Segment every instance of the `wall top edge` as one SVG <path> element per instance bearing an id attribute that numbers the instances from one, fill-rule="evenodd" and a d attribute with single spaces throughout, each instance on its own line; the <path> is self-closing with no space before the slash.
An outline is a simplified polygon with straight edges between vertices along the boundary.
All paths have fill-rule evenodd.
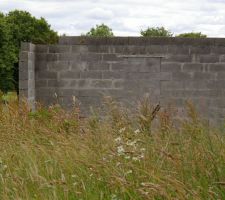
<path id="1" fill-rule="evenodd" d="M 96 37 L 76 36 L 63 36 L 59 38 L 59 44 L 62 45 L 183 45 L 202 46 L 225 46 L 225 38 L 189 38 L 167 37 Z"/>

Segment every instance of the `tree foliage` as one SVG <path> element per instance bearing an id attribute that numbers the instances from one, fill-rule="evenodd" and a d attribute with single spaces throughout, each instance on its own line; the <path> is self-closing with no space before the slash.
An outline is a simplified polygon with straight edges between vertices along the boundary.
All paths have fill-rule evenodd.
<path id="1" fill-rule="evenodd" d="M 200 32 L 190 32 L 186 33 L 183 33 L 176 36 L 176 37 L 189 38 L 205 38 L 208 36 L 204 34 L 203 34 Z"/>
<path id="2" fill-rule="evenodd" d="M 94 27 L 92 28 L 91 29 L 86 35 L 87 36 L 92 36 L 97 37 L 95 36 L 99 37 L 97 36 L 102 37 L 110 37 L 114 36 L 114 35 L 111 28 L 110 28 L 106 25 L 104 24 L 100 24 L 102 25 L 96 25 L 95 29 Z"/>
<path id="3" fill-rule="evenodd" d="M 0 90 L 4 91 L 5 92 L 8 90 L 12 90 L 14 89 L 14 85 L 15 83 L 13 78 L 14 68 L 13 70 L 14 63 L 18 61 L 17 55 L 16 54 L 16 50 L 14 45 L 12 41 L 13 39 L 12 34 L 10 34 L 10 30 L 5 18 L 3 14 L 1 12 L 0 14 Z"/>
<path id="4" fill-rule="evenodd" d="M 141 32 L 140 32 L 142 36 L 147 37 L 171 37 L 173 36 L 173 32 L 172 34 L 169 30 L 167 30 L 163 27 L 149 27 L 145 30 L 141 30 Z"/>
<path id="5" fill-rule="evenodd" d="M 18 89 L 18 66 L 19 54 L 20 46 L 21 42 L 29 42 L 43 44 L 52 44 L 58 42 L 58 37 L 57 32 L 53 31 L 50 26 L 44 18 L 38 19 L 32 16 L 29 12 L 16 10 L 12 11 L 5 15 L 1 13 L 0 16 L 0 90 L 6 91 L 11 90 Z"/>

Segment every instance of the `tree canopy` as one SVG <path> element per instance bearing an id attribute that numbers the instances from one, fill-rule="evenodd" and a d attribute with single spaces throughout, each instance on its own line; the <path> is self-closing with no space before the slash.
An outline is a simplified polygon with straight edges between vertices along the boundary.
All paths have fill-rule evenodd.
<path id="1" fill-rule="evenodd" d="M 205 35 L 200 32 L 189 32 L 187 33 L 183 33 L 176 36 L 176 37 L 189 38 L 205 38 L 208 36 L 206 35 Z"/>
<path id="2" fill-rule="evenodd" d="M 28 12 L 24 11 L 15 10 L 10 12 L 7 14 L 0 13 L 0 90 L 5 92 L 11 90 L 18 89 L 18 66 L 19 54 L 20 46 L 21 42 L 29 42 L 43 44 L 52 44 L 58 42 L 58 36 L 57 32 L 53 31 L 50 26 L 44 18 L 37 19 Z"/>
<path id="3" fill-rule="evenodd" d="M 114 36 L 114 35 L 111 28 L 110 29 L 107 25 L 103 24 L 100 24 L 102 25 L 96 25 L 96 27 L 91 28 L 91 30 L 85 34 L 87 35 L 85 36 L 95 36 L 99 37 L 97 36 L 102 37 L 110 37 Z"/>
<path id="4" fill-rule="evenodd" d="M 144 37 L 172 37 L 173 35 L 173 33 L 172 33 L 168 30 L 163 27 L 149 27 L 145 30 L 141 30 L 140 34 Z"/>

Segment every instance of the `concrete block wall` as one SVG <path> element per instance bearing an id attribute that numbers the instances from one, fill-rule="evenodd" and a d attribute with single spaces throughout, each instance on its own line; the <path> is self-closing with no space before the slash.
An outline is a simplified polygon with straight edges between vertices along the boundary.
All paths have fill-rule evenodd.
<path id="1" fill-rule="evenodd" d="M 21 51 L 19 57 L 19 98 L 21 99 L 25 99 L 27 100 L 30 107 L 30 109 L 34 110 L 35 108 L 35 99 L 36 101 L 35 92 L 35 49 L 35 45 L 34 45 L 30 43 L 22 43 L 21 46 Z"/>
<path id="2" fill-rule="evenodd" d="M 40 101 L 47 105 L 57 102 L 65 107 L 70 108 L 73 103 L 73 96 L 77 97 L 81 104 L 81 108 L 84 112 L 88 110 L 90 106 L 101 107 L 101 100 L 103 95 L 109 95 L 114 97 L 118 100 L 131 105 L 145 94 L 149 93 L 154 103 L 160 102 L 162 106 L 171 104 L 177 107 L 181 115 L 186 101 L 191 99 L 197 107 L 201 115 L 212 121 L 223 122 L 225 114 L 225 39 L 215 39 L 211 38 L 205 39 L 175 38 L 154 38 L 132 37 L 99 38 L 85 37 L 61 37 L 58 45 L 36 45 L 35 50 L 35 81 L 36 101 Z M 34 84 L 30 84 L 32 89 Z"/>

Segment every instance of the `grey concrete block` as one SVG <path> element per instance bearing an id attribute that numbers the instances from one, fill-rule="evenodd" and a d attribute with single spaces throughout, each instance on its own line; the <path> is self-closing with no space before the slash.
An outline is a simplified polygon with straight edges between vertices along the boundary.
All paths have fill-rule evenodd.
<path id="1" fill-rule="evenodd" d="M 168 45 L 166 49 L 167 49 L 167 53 L 170 54 L 176 54 L 174 55 L 179 54 L 189 55 L 190 53 L 190 46 L 186 45 Z"/>
<path id="2" fill-rule="evenodd" d="M 32 44 L 33 43 L 21 42 L 21 46 L 20 50 L 23 51 L 31 52 L 35 52 L 36 49 L 36 45 Z"/>
<path id="3" fill-rule="evenodd" d="M 58 81 L 56 80 L 50 80 L 46 81 L 48 82 L 48 87 L 58 87 Z"/>
<path id="4" fill-rule="evenodd" d="M 146 49 L 146 53 L 149 54 L 154 54 L 152 55 L 157 54 L 167 54 L 168 52 L 168 45 L 148 45 L 144 48 Z"/>
<path id="5" fill-rule="evenodd" d="M 59 74 L 60 78 L 63 79 L 79 79 L 81 77 L 81 73 L 80 72 L 68 71 L 61 71 Z"/>
<path id="6" fill-rule="evenodd" d="M 43 87 L 47 87 L 48 85 L 47 80 L 36 80 L 35 84 L 36 88 Z"/>
<path id="7" fill-rule="evenodd" d="M 48 67 L 49 71 L 68 71 L 70 69 L 70 65 L 71 65 L 70 61 L 51 61 L 53 62 L 48 62 Z"/>
<path id="8" fill-rule="evenodd" d="M 146 54 L 146 48 L 143 44 L 143 46 L 138 45 L 140 46 L 130 45 L 126 45 L 125 47 L 124 45 L 122 49 L 121 46 L 118 46 L 116 50 L 115 48 L 115 53 L 119 53 L 128 54 L 135 55 Z"/>
<path id="9" fill-rule="evenodd" d="M 160 86 L 161 90 L 167 90 L 172 89 L 170 90 L 175 89 L 175 90 L 178 89 L 184 89 L 185 87 L 184 82 L 182 81 L 160 81 Z"/>
<path id="10" fill-rule="evenodd" d="M 75 89 L 59 88 L 61 89 L 58 89 L 57 93 L 59 97 L 70 97 L 72 99 L 73 96 L 77 96 L 75 97 L 79 96 L 79 90 Z"/>
<path id="11" fill-rule="evenodd" d="M 112 88 L 112 80 L 92 80 L 91 83 L 91 87 L 96 88 L 103 88 L 107 89 L 108 88 Z"/>
<path id="12" fill-rule="evenodd" d="M 213 80 L 215 81 L 211 80 L 213 81 L 209 81 L 207 85 L 208 88 L 211 89 L 216 89 L 216 90 L 220 89 L 224 89 L 225 87 L 225 80 Z"/>
<path id="13" fill-rule="evenodd" d="M 90 97 L 103 96 L 103 95 L 105 91 L 100 89 L 94 89 L 96 90 L 92 89 L 82 89 L 84 90 L 79 90 L 79 95 L 77 96 L 81 97 L 85 96 Z"/>
<path id="14" fill-rule="evenodd" d="M 220 63 L 216 64 L 210 64 L 209 66 L 209 70 L 213 72 L 220 72 L 225 71 L 225 63 Z"/>
<path id="15" fill-rule="evenodd" d="M 81 54 L 81 61 L 92 62 L 98 62 L 96 61 L 101 62 L 102 60 L 102 54 L 98 53 L 88 53 L 84 54 Z"/>
<path id="16" fill-rule="evenodd" d="M 130 65 L 126 63 L 120 62 L 116 62 L 118 63 L 111 63 L 110 66 L 111 71 L 123 71 L 129 68 Z"/>
<path id="17" fill-rule="evenodd" d="M 172 75 L 172 79 L 175 80 L 181 81 L 184 80 L 191 80 L 193 76 L 191 72 L 173 72 Z"/>
<path id="18" fill-rule="evenodd" d="M 159 73 L 143 72 L 130 72 L 126 73 L 126 79 L 145 79 L 160 80 L 171 80 L 171 73 L 163 72 Z"/>
<path id="19" fill-rule="evenodd" d="M 190 89 L 200 89 L 198 90 L 203 89 L 209 89 L 208 87 L 208 83 L 211 81 L 205 80 L 190 80 L 192 81 L 188 80 L 183 80 L 183 84 L 185 89 L 189 90 Z"/>
<path id="20" fill-rule="evenodd" d="M 207 46 L 190 46 L 190 54 L 210 54 L 211 52 L 211 48 Z"/>
<path id="21" fill-rule="evenodd" d="M 217 55 L 200 55 L 199 57 L 200 63 L 215 63 L 219 62 L 219 56 Z"/>
<path id="22" fill-rule="evenodd" d="M 58 54 L 58 60 L 61 61 L 80 61 L 81 59 L 81 55 L 78 53 L 62 53 Z"/>
<path id="23" fill-rule="evenodd" d="M 161 71 L 164 72 L 177 72 L 181 71 L 181 65 L 182 65 L 181 63 L 173 62 L 165 62 L 161 63 Z"/>
<path id="24" fill-rule="evenodd" d="M 118 58 L 117 54 L 102 54 L 102 57 L 103 61 L 121 61 L 124 59 L 119 57 Z"/>
<path id="25" fill-rule="evenodd" d="M 35 57 L 36 62 L 40 62 L 47 61 L 47 54 L 45 53 L 37 53 L 36 52 Z"/>
<path id="26" fill-rule="evenodd" d="M 70 53 L 72 48 L 70 45 L 49 45 L 49 48 L 48 53 Z"/>
<path id="27" fill-rule="evenodd" d="M 29 71 L 27 70 L 22 70 L 24 71 L 20 70 L 19 73 L 19 80 L 28 80 L 29 78 Z"/>
<path id="28" fill-rule="evenodd" d="M 91 87 L 91 80 L 89 79 L 82 79 L 80 80 L 76 80 L 77 84 L 77 87 L 81 89 L 87 88 L 85 89 L 87 89 Z"/>
<path id="29" fill-rule="evenodd" d="M 122 80 L 116 79 L 118 80 L 113 80 L 113 86 L 112 84 L 113 88 L 120 88 L 120 89 L 124 88 L 124 84 L 125 80 L 121 79 Z"/>
<path id="30" fill-rule="evenodd" d="M 56 97 L 57 94 L 58 96 L 57 91 L 57 89 L 55 88 L 39 88 L 36 90 L 37 98 L 42 99 L 42 97 Z"/>
<path id="31" fill-rule="evenodd" d="M 106 72 L 102 72 L 102 78 L 105 79 L 121 79 L 125 78 L 125 73 L 124 72 L 116 71 L 104 71 Z"/>
<path id="32" fill-rule="evenodd" d="M 35 62 L 35 71 L 48 71 L 48 62 L 46 61 L 37 61 L 39 62 Z"/>
<path id="33" fill-rule="evenodd" d="M 72 48 L 72 53 L 82 53 L 89 52 L 89 46 L 85 45 L 73 45 Z"/>
<path id="34" fill-rule="evenodd" d="M 225 54 L 225 46 L 212 46 L 211 49 L 211 53 L 214 54 Z"/>
<path id="35" fill-rule="evenodd" d="M 193 77 L 194 80 L 215 80 L 216 78 L 216 74 L 215 73 L 205 72 L 194 72 Z"/>
<path id="36" fill-rule="evenodd" d="M 184 63 L 182 67 L 182 70 L 185 72 L 197 72 L 195 71 L 200 72 L 204 70 L 204 64 L 194 63 Z"/>
<path id="37" fill-rule="evenodd" d="M 89 78 L 90 79 L 101 79 L 102 77 L 102 72 L 100 71 L 89 71 L 85 72 L 80 72 L 80 75 L 81 79 Z"/>
<path id="38" fill-rule="evenodd" d="M 46 60 L 49 62 L 53 61 L 53 62 L 58 60 L 59 58 L 59 54 L 53 53 L 48 53 L 46 56 Z"/>
<path id="39" fill-rule="evenodd" d="M 219 80 L 225 80 L 225 72 L 219 72 L 221 71 L 215 73 L 218 75 L 216 75 L 216 79 Z"/>
<path id="40" fill-rule="evenodd" d="M 22 90 L 28 89 L 28 80 L 19 80 L 19 89 Z"/>
<path id="41" fill-rule="evenodd" d="M 88 71 L 88 63 L 84 61 L 83 62 L 81 61 L 75 61 L 71 63 L 71 70 L 74 71 Z"/>
<path id="42" fill-rule="evenodd" d="M 115 53 L 115 46 L 113 45 L 88 45 L 88 52 L 97 53 Z"/>
<path id="43" fill-rule="evenodd" d="M 165 62 L 182 62 L 180 63 L 192 62 L 192 56 L 190 55 L 166 55 L 166 57 L 162 58 L 162 61 Z"/>
<path id="44" fill-rule="evenodd" d="M 47 45 L 36 45 L 36 52 L 39 53 L 49 53 L 49 46 Z"/>
<path id="45" fill-rule="evenodd" d="M 94 62 L 90 62 L 92 63 L 88 63 L 88 70 L 93 71 L 97 71 L 95 70 L 100 71 L 108 71 L 110 68 L 110 64 L 108 63 L 103 62 L 105 63 Z"/>
<path id="46" fill-rule="evenodd" d="M 38 80 L 39 78 L 40 80 L 43 79 L 57 79 L 57 72 L 43 71 L 41 71 L 37 73 Z"/>

